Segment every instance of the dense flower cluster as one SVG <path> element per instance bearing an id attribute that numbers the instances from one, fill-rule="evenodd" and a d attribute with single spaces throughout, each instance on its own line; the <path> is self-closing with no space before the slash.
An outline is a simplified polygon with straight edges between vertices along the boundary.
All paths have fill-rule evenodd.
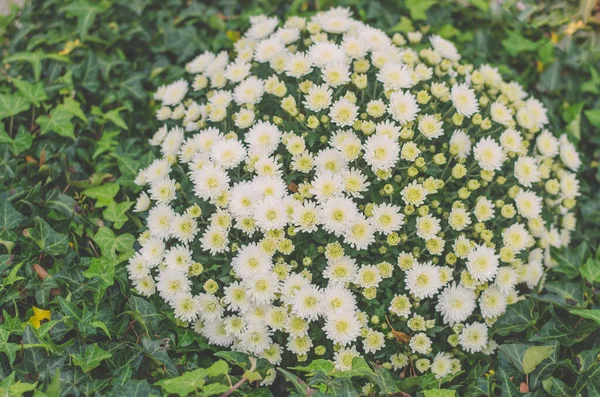
<path id="1" fill-rule="evenodd" d="M 282 24 L 276 17 L 252 16 L 250 29 L 235 44 L 233 61 L 227 52 L 201 54 L 185 66 L 192 77 L 159 88 L 154 99 L 162 103 L 156 117 L 165 123 L 150 140 L 162 156 L 140 172 L 136 182 L 146 188 L 137 201 L 136 212 L 147 212 L 147 230 L 139 237 L 140 249 L 127 267 L 137 291 L 144 295 L 159 294 L 180 320 L 190 324 L 213 345 L 228 347 L 280 363 L 286 350 L 293 361 L 319 356 L 334 359 L 337 369 L 349 369 L 353 357 L 364 354 L 398 370 L 410 364 L 420 372 L 431 371 L 439 378 L 460 370 L 460 359 L 467 354 L 493 354 L 492 324 L 519 298 L 519 291 L 542 286 L 545 266 L 553 266 L 549 248 L 567 245 L 576 222 L 572 211 L 580 189 L 575 174 L 581 163 L 577 152 L 565 135 L 558 137 L 546 129 L 547 112 L 542 103 L 528 95 L 517 82 L 504 82 L 496 67 L 463 63 L 455 45 L 438 36 L 426 38 L 418 31 L 389 38 L 384 32 L 352 19 L 348 9 L 336 8 L 310 18 L 291 17 Z"/>

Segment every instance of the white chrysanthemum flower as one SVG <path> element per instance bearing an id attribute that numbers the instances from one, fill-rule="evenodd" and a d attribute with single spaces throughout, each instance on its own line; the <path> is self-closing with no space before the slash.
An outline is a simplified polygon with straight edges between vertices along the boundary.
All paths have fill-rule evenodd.
<path id="1" fill-rule="evenodd" d="M 256 205 L 253 215 L 257 226 L 264 231 L 277 230 L 283 229 L 289 221 L 282 199 L 273 197 L 268 197 Z"/>
<path id="2" fill-rule="evenodd" d="M 159 204 L 151 209 L 149 212 L 147 223 L 150 234 L 155 237 L 162 239 L 166 239 L 170 237 L 171 229 L 171 222 L 175 215 L 175 213 L 172 208 L 167 205 L 163 204 Z"/>
<path id="3" fill-rule="evenodd" d="M 421 205 L 424 203 L 427 196 L 427 190 L 420 184 L 413 180 L 410 184 L 406 185 L 401 192 L 402 199 L 406 205 L 412 205 L 416 207 Z"/>
<path id="4" fill-rule="evenodd" d="M 418 298 L 423 299 L 429 297 L 431 297 L 437 293 L 442 284 L 440 277 L 440 271 L 438 267 L 428 263 L 423 264 L 415 263 L 410 270 L 406 271 L 405 279 L 406 285 L 411 294 Z"/>
<path id="5" fill-rule="evenodd" d="M 377 287 L 382 280 L 381 274 L 379 270 L 376 266 L 370 265 L 361 266 L 356 275 L 354 282 L 359 285 L 363 288 L 370 288 Z"/>
<path id="6" fill-rule="evenodd" d="M 458 61 L 461 57 L 457 49 L 453 43 L 437 35 L 430 36 L 430 41 L 433 48 L 436 51 L 443 57 L 448 59 L 452 61 Z"/>
<path id="7" fill-rule="evenodd" d="M 448 375 L 452 372 L 452 358 L 449 353 L 439 352 L 435 357 L 431 365 L 431 371 L 434 375 L 436 379 L 440 379 Z"/>
<path id="8" fill-rule="evenodd" d="M 374 171 L 386 171 L 392 169 L 399 159 L 400 148 L 397 142 L 385 136 L 379 135 L 371 135 L 364 144 L 364 160 L 370 165 Z"/>
<path id="9" fill-rule="evenodd" d="M 461 231 L 467 227 L 471 224 L 471 220 L 468 212 L 465 208 L 459 207 L 454 207 L 451 211 L 448 218 L 448 223 L 454 230 Z"/>
<path id="10" fill-rule="evenodd" d="M 469 137 L 465 131 L 461 129 L 456 129 L 451 137 L 449 142 L 450 146 L 450 153 L 455 156 L 459 159 L 466 159 L 471 152 L 471 141 Z"/>
<path id="11" fill-rule="evenodd" d="M 413 352 L 423 354 L 427 354 L 431 351 L 432 347 L 432 342 L 430 338 L 425 334 L 421 332 L 416 334 L 412 336 L 409 342 L 409 346 Z"/>
<path id="12" fill-rule="evenodd" d="M 292 77 L 299 78 L 308 74 L 312 72 L 313 68 L 312 62 L 310 58 L 307 54 L 300 52 L 292 55 L 288 58 L 285 69 L 287 75 Z"/>
<path id="13" fill-rule="evenodd" d="M 195 237 L 198 231 L 197 221 L 189 215 L 182 215 L 176 214 L 172 220 L 171 229 L 171 235 L 183 243 L 190 243 Z"/>
<path id="14" fill-rule="evenodd" d="M 440 232 L 441 230 L 440 220 L 429 214 L 423 216 L 417 217 L 416 224 L 416 232 L 419 237 L 425 240 L 433 238 L 436 234 Z"/>
<path id="15" fill-rule="evenodd" d="M 315 321 L 322 314 L 324 309 L 323 305 L 324 295 L 322 291 L 317 287 L 312 285 L 308 286 L 305 286 L 296 292 L 294 296 L 291 300 L 292 313 L 310 321 Z"/>
<path id="16" fill-rule="evenodd" d="M 148 210 L 151 204 L 151 202 L 150 198 L 146 192 L 142 192 L 136 201 L 135 207 L 134 208 L 134 212 L 144 212 Z"/>
<path id="17" fill-rule="evenodd" d="M 506 152 L 521 153 L 523 152 L 523 138 L 519 132 L 513 128 L 508 128 L 501 134 L 500 138 L 500 142 L 502 147 Z"/>
<path id="18" fill-rule="evenodd" d="M 174 310 L 175 317 L 180 320 L 187 322 L 193 322 L 198 317 L 199 309 L 198 301 L 189 293 L 183 293 L 175 296 L 172 303 Z"/>
<path id="19" fill-rule="evenodd" d="M 425 115 L 419 120 L 418 127 L 419 131 L 428 139 L 431 140 L 439 137 L 443 135 L 443 121 L 439 120 L 433 115 Z"/>
<path id="20" fill-rule="evenodd" d="M 330 283 L 337 285 L 343 285 L 354 280 L 356 276 L 358 268 L 355 260 L 347 256 L 343 256 L 342 258 L 336 260 L 328 261 L 327 265 L 323 273 L 323 277 L 329 280 Z"/>
<path id="21" fill-rule="evenodd" d="M 552 133 L 547 130 L 543 130 L 538 136 L 536 140 L 536 147 L 539 153 L 543 157 L 553 157 L 559 154 L 559 150 L 560 146 L 559 141 Z M 563 162 L 566 163 L 563 158 Z M 574 153 L 578 156 L 576 152 Z"/>
<path id="22" fill-rule="evenodd" d="M 259 274 L 255 274 L 249 278 L 243 280 L 243 284 L 247 289 L 249 295 L 257 304 L 266 304 L 270 303 L 275 299 L 275 295 L 279 292 L 280 285 L 277 275 L 273 273 L 263 273 Z"/>
<path id="23" fill-rule="evenodd" d="M 162 92 L 162 94 L 159 99 L 162 101 L 163 105 L 171 106 L 179 104 L 183 99 L 187 93 L 188 89 L 188 82 L 182 79 L 177 81 L 166 86 Z"/>
<path id="24" fill-rule="evenodd" d="M 493 218 L 494 216 L 494 207 L 495 209 L 494 203 L 485 197 L 481 196 L 477 199 L 477 201 L 473 211 L 476 217 L 479 222 L 484 222 Z"/>
<path id="25" fill-rule="evenodd" d="M 389 101 L 388 112 L 390 113 L 394 120 L 398 121 L 402 126 L 416 119 L 417 114 L 420 110 L 414 95 L 407 91 L 396 91 L 391 94 Z"/>
<path id="26" fill-rule="evenodd" d="M 493 121 L 500 124 L 504 126 L 508 126 L 514 123 L 512 115 L 506 105 L 496 100 L 490 107 L 490 114 Z"/>
<path id="27" fill-rule="evenodd" d="M 232 259 L 231 264 L 232 267 L 238 277 L 244 279 L 250 277 L 255 274 L 268 273 L 271 269 L 273 265 L 270 257 L 261 250 L 256 243 L 251 243 L 244 246 L 239 249 L 236 256 Z"/>
<path id="28" fill-rule="evenodd" d="M 228 231 L 218 226 L 210 225 L 206 230 L 201 239 L 201 246 L 203 250 L 208 251 L 212 254 L 222 253 L 229 250 L 229 244 Z"/>
<path id="29" fill-rule="evenodd" d="M 477 245 L 467 256 L 467 269 L 474 279 L 480 282 L 488 281 L 493 279 L 497 272 L 499 261 L 494 249 L 483 245 Z"/>
<path id="30" fill-rule="evenodd" d="M 531 187 L 532 184 L 540 180 L 540 174 L 537 161 L 535 158 L 527 156 L 521 156 L 515 161 L 514 168 L 514 174 L 520 184 L 526 187 Z"/>
<path id="31" fill-rule="evenodd" d="M 498 288 L 493 286 L 483 291 L 479 298 L 479 306 L 481 310 L 482 316 L 487 319 L 495 318 L 503 314 L 506 310 L 506 298 L 504 293 Z"/>
<path id="32" fill-rule="evenodd" d="M 520 215 L 528 219 L 538 218 L 541 214 L 543 205 L 541 197 L 537 196 L 535 192 L 522 190 L 515 196 L 515 203 L 518 211 Z"/>
<path id="33" fill-rule="evenodd" d="M 507 294 L 514 288 L 518 281 L 518 275 L 516 271 L 513 267 L 500 267 L 494 281 L 494 284 L 502 293 Z"/>
<path id="34" fill-rule="evenodd" d="M 353 345 L 352 347 L 342 347 L 335 353 L 334 358 L 334 364 L 335 368 L 339 371 L 347 371 L 352 369 L 352 365 L 353 359 L 361 356 Z"/>
<path id="35" fill-rule="evenodd" d="M 400 89 L 408 88 L 412 87 L 414 83 L 409 69 L 405 65 L 389 63 L 380 69 L 377 75 L 377 79 L 384 84 L 384 89 L 396 91 Z"/>
<path id="36" fill-rule="evenodd" d="M 479 105 L 474 91 L 465 84 L 454 84 L 451 89 L 450 95 L 453 105 L 458 113 L 466 117 L 470 117 L 479 111 Z"/>
<path id="37" fill-rule="evenodd" d="M 401 208 L 391 204 L 383 203 L 373 207 L 371 218 L 376 229 L 379 232 L 387 235 L 400 229 L 404 224 L 405 215 L 400 213 Z"/>
<path id="38" fill-rule="evenodd" d="M 323 67 L 331 63 L 341 63 L 345 62 L 346 58 L 343 50 L 336 44 L 329 42 L 319 42 L 312 45 L 309 49 L 309 56 L 313 64 L 319 67 Z"/>
<path id="39" fill-rule="evenodd" d="M 405 295 L 395 295 L 390 304 L 389 311 L 395 314 L 400 317 L 406 317 L 406 318 L 410 315 L 411 311 L 412 305 L 409 298 Z"/>
<path id="40" fill-rule="evenodd" d="M 385 343 L 385 337 L 383 333 L 378 331 L 369 330 L 363 340 L 363 350 L 367 353 L 374 353 L 378 351 L 384 347 Z"/>
<path id="41" fill-rule="evenodd" d="M 349 126 L 353 125 L 357 118 L 359 108 L 352 102 L 345 98 L 342 98 L 337 101 L 330 107 L 329 116 L 332 122 L 338 126 L 341 127 Z"/>
<path id="42" fill-rule="evenodd" d="M 534 241 L 533 238 L 524 225 L 516 223 L 503 230 L 502 234 L 503 242 L 505 246 L 511 248 L 514 252 L 518 253 L 527 247 L 533 244 Z"/>
<path id="43" fill-rule="evenodd" d="M 487 336 L 488 329 L 486 325 L 482 323 L 475 322 L 465 326 L 459 336 L 459 342 L 462 348 L 466 351 L 470 353 L 480 352 L 484 349 L 488 342 L 488 334 Z"/>
<path id="44" fill-rule="evenodd" d="M 246 151 L 242 143 L 236 139 L 231 139 L 227 140 L 224 140 L 217 143 L 211 148 L 211 159 L 217 164 L 225 169 L 230 169 L 235 167 L 241 163 L 246 156 Z"/>
<path id="45" fill-rule="evenodd" d="M 335 343 L 345 346 L 356 341 L 356 340 L 360 334 L 361 325 L 353 311 L 336 311 L 328 315 L 326 319 L 324 328 L 323 329 L 328 339 Z"/>
<path id="46" fill-rule="evenodd" d="M 560 145 L 560 156 L 561 160 L 567 167 L 573 171 L 577 171 L 581 164 L 581 160 L 577 151 L 574 145 L 570 142 L 565 134 L 562 134 L 559 139 Z"/>
<path id="47" fill-rule="evenodd" d="M 345 242 L 357 250 L 366 250 L 371 244 L 375 242 L 375 228 L 370 221 L 363 216 L 356 216 L 348 226 L 344 234 Z"/>
<path id="48" fill-rule="evenodd" d="M 345 63 L 330 63 L 321 69 L 321 74 L 324 82 L 330 86 L 335 88 L 346 84 L 350 82 L 350 71 L 348 65 Z"/>
<path id="49" fill-rule="evenodd" d="M 137 253 L 130 259 L 127 266 L 127 270 L 130 278 L 134 280 L 139 280 L 147 277 L 150 273 L 151 268 L 149 264 L 141 254 Z"/>
<path id="50" fill-rule="evenodd" d="M 259 121 L 251 127 L 245 136 L 245 141 L 248 145 L 250 153 L 254 155 L 270 156 L 275 151 L 281 140 L 281 132 L 277 126 L 267 121 Z"/>
<path id="51" fill-rule="evenodd" d="M 473 312 L 476 306 L 475 302 L 476 298 L 475 293 L 471 290 L 459 285 L 453 283 L 445 288 L 438 296 L 438 302 L 435 309 L 442 314 L 444 323 L 451 325 L 464 322 Z"/>
<path id="52" fill-rule="evenodd" d="M 246 331 L 241 336 L 239 340 L 239 347 L 248 352 L 255 355 L 260 355 L 269 348 L 272 342 L 271 339 L 271 334 L 265 325 L 257 322 L 256 322 L 249 325 Z"/>
<path id="53" fill-rule="evenodd" d="M 363 198 L 363 192 L 367 191 L 370 185 L 366 175 L 359 170 L 354 168 L 344 170 L 341 174 L 343 182 L 343 191 L 350 196 L 354 198 Z"/>
<path id="54" fill-rule="evenodd" d="M 479 165 L 483 170 L 492 171 L 496 171 L 501 169 L 503 163 L 506 158 L 506 156 L 501 146 L 489 137 L 481 139 L 475 146 L 473 150 L 474 155 Z"/>

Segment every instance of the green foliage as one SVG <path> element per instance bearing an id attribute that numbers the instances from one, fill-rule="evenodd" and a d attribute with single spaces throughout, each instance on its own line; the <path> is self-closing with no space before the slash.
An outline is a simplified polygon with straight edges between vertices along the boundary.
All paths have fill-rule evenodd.
<path id="1" fill-rule="evenodd" d="M 0 374 L 0 395 L 18 396 L 106 395 L 110 396 L 219 395 L 241 381 L 234 395 L 311 395 L 360 396 L 365 385 L 370 384 L 370 395 L 477 396 L 489 395 L 522 396 L 522 385 L 534 396 L 600 396 L 599 326 L 600 242 L 600 134 L 600 83 L 597 10 L 593 15 L 593 2 L 491 2 L 480 0 L 461 2 L 412 1 L 284 1 L 219 2 L 126 0 L 36 0 L 0 19 L 3 67 L 0 77 Z M 162 83 L 183 75 L 182 64 L 205 49 L 232 49 L 232 39 L 247 23 L 247 17 L 261 13 L 307 15 L 330 5 L 351 5 L 356 16 L 391 33 L 420 29 L 454 40 L 465 57 L 502 66 L 502 71 L 531 91 L 548 106 L 552 130 L 567 132 L 584 154 L 579 222 L 571 249 L 551 252 L 557 266 L 548 272 L 544 288 L 515 304 L 491 327 L 502 342 L 496 357 L 478 356 L 455 378 L 436 380 L 431 374 L 417 375 L 412 367 L 397 371 L 356 358 L 350 371 L 336 372 L 331 362 L 315 357 L 293 368 L 274 368 L 264 360 L 254 360 L 240 353 L 212 352 L 205 340 L 164 312 L 162 302 L 137 296 L 130 289 L 123 264 L 132 254 L 141 221 L 131 210 L 138 187 L 133 183 L 137 170 L 154 160 L 145 142 L 155 129 L 151 93 Z M 40 314 L 33 307 L 50 311 L 52 318 L 42 318 L 38 329 L 31 320 Z M 259 384 L 277 374 L 276 382 L 268 388 Z"/>

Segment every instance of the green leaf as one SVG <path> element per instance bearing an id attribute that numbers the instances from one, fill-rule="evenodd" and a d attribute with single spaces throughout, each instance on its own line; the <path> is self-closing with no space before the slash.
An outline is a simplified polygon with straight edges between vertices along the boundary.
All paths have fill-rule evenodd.
<path id="1" fill-rule="evenodd" d="M 81 367 L 84 373 L 87 373 L 99 366 L 101 362 L 113 356 L 112 354 L 104 350 L 98 346 L 95 342 L 93 345 L 89 345 L 87 346 L 83 355 L 77 354 L 70 354 L 74 365 Z"/>
<path id="2" fill-rule="evenodd" d="M 19 91 L 24 98 L 31 103 L 33 103 L 36 107 L 40 105 L 41 102 L 45 101 L 48 97 L 41 82 L 33 83 L 19 79 L 12 79 L 11 82 Z"/>
<path id="3" fill-rule="evenodd" d="M 424 397 L 454 397 L 456 396 L 456 392 L 455 390 L 443 389 L 432 389 L 430 390 L 424 390 L 423 393 Z"/>
<path id="4" fill-rule="evenodd" d="M 469 0 L 469 4 L 470 3 L 480 10 L 485 13 L 487 13 L 489 9 L 489 2 L 485 0 Z"/>
<path id="5" fill-rule="evenodd" d="M 131 251 L 134 243 L 135 243 L 135 239 L 132 234 L 127 233 L 120 235 L 117 237 L 111 229 L 107 227 L 101 227 L 93 238 L 100 248 L 103 256 L 105 256 L 110 259 L 115 259 L 118 257 L 117 252 L 125 254 Z"/>
<path id="6" fill-rule="evenodd" d="M 600 325 L 600 310 L 595 309 L 597 310 L 571 310 L 570 313 L 584 318 L 593 320 Z"/>
<path id="7" fill-rule="evenodd" d="M 77 31 L 79 36 L 82 41 L 86 40 L 89 30 L 98 14 L 105 10 L 104 4 L 102 3 L 96 4 L 85 1 L 81 1 L 70 4 L 64 8 L 67 12 L 68 17 L 77 17 Z"/>
<path id="8" fill-rule="evenodd" d="M 57 255 L 64 254 L 69 247 L 68 236 L 57 232 L 41 217 L 35 217 L 35 224 L 34 228 L 26 229 L 25 232 L 26 236 L 34 241 L 43 252 L 49 255 Z"/>
<path id="9" fill-rule="evenodd" d="M 401 32 L 405 33 L 409 32 L 414 31 L 414 27 L 412 22 L 411 19 L 410 19 L 405 16 L 401 16 L 399 22 L 390 29 L 390 32 Z"/>
<path id="10" fill-rule="evenodd" d="M 30 63 L 32 66 L 35 80 L 37 81 L 40 79 L 42 67 L 42 61 L 45 57 L 44 53 L 40 51 L 34 52 L 21 52 L 13 54 L 6 58 L 4 62 L 8 63 L 16 61 L 22 61 Z"/>
<path id="11" fill-rule="evenodd" d="M 100 207 L 106 206 L 112 202 L 114 198 L 117 194 L 119 190 L 119 185 L 115 183 L 106 183 L 99 186 L 93 186 L 84 190 L 82 193 L 83 194 L 89 197 L 97 200 L 95 206 Z"/>
<path id="12" fill-rule="evenodd" d="M 23 125 L 20 125 L 17 134 L 13 140 L 1 126 L 0 129 L 0 144 L 4 144 L 8 145 L 9 149 L 13 155 L 17 156 L 31 147 L 34 137 Z"/>
<path id="13" fill-rule="evenodd" d="M 19 94 L 0 94 L 0 120 L 6 118 L 11 117 L 29 109 L 30 107 L 30 102 L 23 96 Z"/>
<path id="14" fill-rule="evenodd" d="M 164 340 L 152 340 L 146 337 L 142 338 L 142 346 L 143 350 L 147 357 L 164 366 L 164 369 L 169 377 L 173 377 L 179 375 L 177 368 L 167 353 L 169 339 L 166 340 L 167 346 Z"/>
<path id="15" fill-rule="evenodd" d="M 49 117 L 44 115 L 37 118 L 36 121 L 40 126 L 42 135 L 49 132 L 53 132 L 61 136 L 70 138 L 75 140 L 74 130 L 74 126 L 71 121 L 73 114 L 60 105 L 50 111 Z"/>
<path id="16" fill-rule="evenodd" d="M 554 350 L 554 346 L 534 346 L 527 349 L 524 354 L 522 367 L 525 374 L 529 374 L 533 372 L 539 363 L 540 364 L 544 360 L 549 357 L 550 357 Z"/>
<path id="17" fill-rule="evenodd" d="M 508 306 L 506 312 L 494 323 L 493 328 L 494 331 L 501 335 L 506 335 L 512 332 L 520 332 L 535 324 L 537 318 L 534 314 L 534 302 L 530 299 L 525 299 Z"/>
<path id="18" fill-rule="evenodd" d="M 320 372 L 326 375 L 330 373 L 334 369 L 334 365 L 331 361 L 322 359 L 317 359 L 312 361 L 306 366 L 299 366 L 291 367 L 290 369 L 303 372 L 312 373 L 316 373 Z"/>
<path id="19" fill-rule="evenodd" d="M 9 342 L 8 339 L 10 335 L 10 332 L 4 329 L 0 328 L 0 351 L 6 354 L 9 360 L 10 365 L 12 366 L 16 358 L 16 352 L 21 350 L 21 346 L 18 344 Z"/>
<path id="20" fill-rule="evenodd" d="M 81 104 L 74 99 L 68 97 L 64 99 L 64 103 L 58 106 L 80 119 L 82 121 L 86 123 L 88 122 L 88 120 L 81 108 Z"/>
<path id="21" fill-rule="evenodd" d="M 552 248 L 552 256 L 556 261 L 558 265 L 552 269 L 553 271 L 565 274 L 570 279 L 577 277 L 580 273 L 579 269 L 589 255 L 590 251 L 588 245 L 583 241 L 577 248 L 566 248 L 560 249 Z"/>
<path id="22" fill-rule="evenodd" d="M 121 385 L 117 385 L 109 392 L 108 397 L 120 397 L 124 396 L 131 397 L 142 397 L 159 396 L 160 391 L 152 386 L 146 379 L 141 380 L 128 380 L 125 384 Z"/>
<path id="23" fill-rule="evenodd" d="M 158 383 L 166 394 L 176 394 L 183 397 L 187 396 L 190 394 L 197 394 L 198 391 L 205 390 L 206 378 L 213 378 L 218 376 L 227 374 L 229 370 L 227 363 L 220 359 L 208 368 L 201 368 L 193 371 L 187 372 L 180 376 L 175 378 L 165 380 Z M 219 392 L 222 393 L 228 390 L 230 386 L 220 385 L 225 389 Z"/>
<path id="24" fill-rule="evenodd" d="M 118 261 L 114 259 L 109 259 L 105 257 L 99 258 L 92 258 L 89 268 L 82 273 L 86 278 L 91 279 L 95 278 L 99 280 L 99 284 L 97 288 L 94 292 L 95 299 L 95 303 L 99 303 L 107 288 L 114 284 L 114 280 L 115 268 L 118 263 Z"/>
<path id="25" fill-rule="evenodd" d="M 410 15 L 413 20 L 426 20 L 427 18 L 426 11 L 434 5 L 437 4 L 437 0 L 407 0 L 405 4 L 409 11 Z"/>
<path id="26" fill-rule="evenodd" d="M 123 226 L 128 219 L 127 214 L 128 211 L 134 203 L 133 201 L 128 201 L 117 204 L 115 201 L 112 201 L 103 212 L 103 218 L 113 223 L 114 228 L 119 229 Z"/>
<path id="27" fill-rule="evenodd" d="M 519 34 L 515 32 L 509 31 L 507 38 L 501 41 L 502 45 L 512 57 L 516 56 L 522 52 L 528 52 L 537 50 L 539 44 L 531 41 L 527 39 Z"/>
<path id="28" fill-rule="evenodd" d="M 588 258 L 588 260 L 581 266 L 580 271 L 581 276 L 586 280 L 591 283 L 600 283 L 600 261 L 595 258 Z"/>
<path id="29" fill-rule="evenodd" d="M 53 210 L 58 213 L 62 215 L 67 219 L 74 215 L 74 207 L 77 205 L 75 200 L 72 197 L 62 193 L 57 189 L 53 189 L 48 192 L 45 203 L 46 207 Z"/>
<path id="30" fill-rule="evenodd" d="M 26 219 L 21 213 L 16 210 L 8 200 L 4 198 L 0 198 L 0 231 L 4 230 L 8 231 L 17 228 Z"/>
<path id="31" fill-rule="evenodd" d="M 590 123 L 591 124 L 595 127 L 600 127 L 600 109 L 594 109 L 590 110 L 587 110 L 583 112 L 584 114 L 587 118 Z"/>
<path id="32" fill-rule="evenodd" d="M 497 377 L 501 384 L 501 397 L 521 397 L 522 395 L 517 388 L 510 378 L 509 374 L 502 368 L 499 368 L 497 372 L 496 371 Z"/>
<path id="33" fill-rule="evenodd" d="M 555 397 L 569 397 L 574 395 L 572 389 L 567 386 L 563 381 L 554 377 L 543 379 L 542 384 L 544 389 L 550 396 Z"/>

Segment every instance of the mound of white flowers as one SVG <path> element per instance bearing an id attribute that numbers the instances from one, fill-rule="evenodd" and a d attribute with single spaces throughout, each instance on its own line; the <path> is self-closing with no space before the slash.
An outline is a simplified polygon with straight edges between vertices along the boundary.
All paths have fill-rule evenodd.
<path id="1" fill-rule="evenodd" d="M 580 164 L 578 153 L 565 135 L 558 137 L 547 129 L 547 111 L 541 102 L 529 96 L 517 82 L 504 82 L 496 67 L 463 63 L 455 45 L 438 36 L 426 37 L 417 32 L 389 37 L 382 31 L 352 19 L 349 9 L 335 8 L 309 19 L 291 17 L 282 23 L 275 17 L 257 16 L 231 53 L 202 53 L 185 66 L 190 77 L 159 88 L 154 99 L 162 103 L 156 117 L 164 123 L 149 142 L 160 149 L 160 157 L 140 172 L 136 182 L 144 187 L 135 210 L 146 213 L 147 230 L 139 238 L 140 249 L 127 267 L 138 294 L 149 296 L 157 293 L 172 309 L 176 318 L 189 324 L 212 344 L 287 364 L 320 357 L 333 359 L 338 370 L 349 369 L 353 358 L 362 354 L 397 370 L 409 365 L 421 372 L 431 371 L 439 378 L 459 370 L 461 359 L 470 354 L 492 354 L 497 344 L 492 339 L 494 322 L 525 292 L 542 284 L 545 266 L 552 266 L 550 247 L 566 246 L 577 221 L 572 213 L 580 189 L 575 173 Z"/>

